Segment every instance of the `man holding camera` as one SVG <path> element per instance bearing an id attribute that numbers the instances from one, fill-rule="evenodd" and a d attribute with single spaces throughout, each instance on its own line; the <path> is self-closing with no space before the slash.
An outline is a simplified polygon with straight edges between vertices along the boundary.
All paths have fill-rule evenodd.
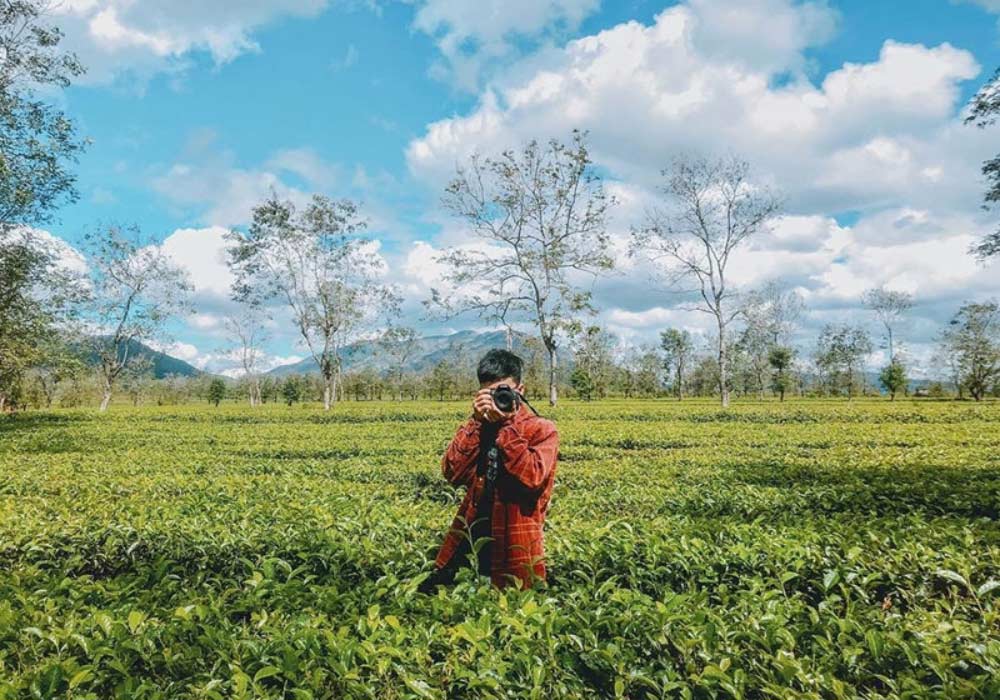
<path id="1" fill-rule="evenodd" d="M 553 423 L 537 415 L 524 398 L 522 379 L 523 361 L 510 351 L 490 350 L 481 360 L 477 369 L 480 388 L 473 400 L 473 416 L 459 427 L 442 460 L 442 474 L 453 486 L 466 485 L 468 490 L 436 559 L 436 571 L 421 587 L 428 592 L 436 585 L 450 583 L 457 569 L 469 560 L 472 542 L 482 545 L 476 556 L 479 573 L 490 576 L 494 585 L 501 587 L 513 583 L 526 588 L 546 576 L 543 545 L 543 527 L 552 492 L 558 451 L 558 433 Z"/>

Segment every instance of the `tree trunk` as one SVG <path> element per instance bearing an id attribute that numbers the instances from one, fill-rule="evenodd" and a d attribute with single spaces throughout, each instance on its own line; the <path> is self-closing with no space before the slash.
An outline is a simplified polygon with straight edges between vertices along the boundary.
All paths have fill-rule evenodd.
<path id="1" fill-rule="evenodd" d="M 549 373 L 549 405 L 555 407 L 558 399 L 557 390 L 557 352 L 554 346 L 549 349 L 550 372 Z"/>
<path id="2" fill-rule="evenodd" d="M 324 410 L 330 410 L 332 404 L 333 394 L 335 387 L 334 382 L 332 377 L 324 377 L 324 385 L 323 396 Z"/>
<path id="3" fill-rule="evenodd" d="M 106 381 L 104 386 L 102 398 L 100 405 L 100 411 L 102 412 L 106 411 L 109 405 L 112 395 L 112 387 L 110 382 Z"/>
<path id="4" fill-rule="evenodd" d="M 725 342 L 725 331 L 720 322 L 719 331 L 719 349 L 718 353 L 719 361 L 719 376 L 721 399 L 721 404 L 723 408 L 728 408 L 730 401 L 728 383 L 728 355 Z"/>

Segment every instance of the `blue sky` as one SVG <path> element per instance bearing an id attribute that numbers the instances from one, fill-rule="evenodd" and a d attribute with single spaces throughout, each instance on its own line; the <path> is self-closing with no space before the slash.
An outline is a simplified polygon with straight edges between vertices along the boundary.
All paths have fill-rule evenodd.
<path id="1" fill-rule="evenodd" d="M 739 153 L 786 195 L 788 216 L 749 255 L 737 279 L 748 288 L 778 276 L 805 294 L 810 310 L 801 342 L 828 320 L 870 321 L 858 306 L 859 288 L 881 283 L 914 292 L 919 304 L 906 334 L 913 357 L 926 362 L 934 334 L 962 299 L 1000 295 L 996 269 L 976 267 L 965 253 L 969 242 L 996 223 L 980 209 L 979 162 L 1000 150 L 1000 136 L 960 126 L 960 109 L 1000 61 L 998 1 L 829 2 L 690 0 L 682 3 L 582 0 L 415 0 L 408 2 L 281 0 L 158 3 L 147 0 L 68 0 L 56 20 L 91 71 L 61 99 L 92 144 L 78 163 L 80 202 L 64 208 L 50 230 L 71 244 L 102 222 L 136 223 L 162 241 L 195 279 L 198 314 L 173 324 L 170 348 L 183 358 L 217 371 L 227 367 L 220 321 L 228 311 L 219 247 L 222 228 L 246 224 L 250 206 L 272 187 L 294 198 L 316 191 L 361 200 L 390 269 L 409 297 L 407 321 L 427 332 L 453 329 L 418 318 L 420 296 L 426 296 L 434 271 L 433 256 L 446 246 L 468 244 L 468 236 L 438 210 L 437 201 L 453 165 L 474 151 L 492 152 L 534 137 L 566 137 L 574 127 L 590 129 L 594 154 L 622 201 L 612 227 L 619 240 L 655 194 L 658 170 L 677 152 Z M 705 319 L 681 310 L 668 292 L 650 295 L 641 263 L 597 286 L 600 320 L 630 343 L 649 342 L 666 324 L 703 329 Z M 269 349 L 276 362 L 305 353 L 288 329 L 280 329 Z"/>

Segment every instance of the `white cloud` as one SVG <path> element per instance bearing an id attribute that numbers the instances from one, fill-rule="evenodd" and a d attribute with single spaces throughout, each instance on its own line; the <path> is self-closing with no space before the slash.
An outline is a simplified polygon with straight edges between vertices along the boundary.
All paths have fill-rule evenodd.
<path id="1" fill-rule="evenodd" d="M 0 232 L 0 242 L 8 236 L 14 239 L 28 242 L 49 254 L 54 261 L 55 266 L 64 272 L 76 275 L 84 275 L 88 269 L 84 256 L 73 246 L 64 240 L 52 234 L 47 230 L 30 227 L 22 227 L 10 231 L 5 235 Z"/>
<path id="2" fill-rule="evenodd" d="M 83 82 L 107 82 L 123 75 L 144 77 L 156 72 L 176 70 L 184 66 L 185 56 L 193 52 L 207 52 L 216 63 L 227 63 L 243 53 L 260 50 L 253 36 L 255 30 L 281 17 L 315 17 L 327 7 L 329 0 L 214 0 L 210 2 L 146 0 L 71 0 L 54 4 L 55 20 L 65 32 L 65 46 L 77 52 L 89 71 Z"/>
<path id="3" fill-rule="evenodd" d="M 575 29 L 582 20 L 598 8 L 600 0 L 478 0 L 472 3 L 465 0 L 424 0 L 417 11 L 413 24 L 415 28 L 434 37 L 445 62 L 435 66 L 431 72 L 442 78 L 449 78 L 462 89 L 474 89 L 479 83 L 481 73 L 488 62 L 511 57 L 517 53 L 516 41 L 526 39 L 536 40 Z"/>
<path id="4" fill-rule="evenodd" d="M 163 241 L 161 248 L 176 264 L 187 272 L 196 298 L 214 297 L 216 299 L 226 299 L 229 295 L 233 277 L 226 263 L 226 250 L 228 245 L 224 237 L 228 229 L 217 226 L 198 229 L 177 229 Z M 195 325 L 213 317 L 209 314 L 202 314 L 200 319 Z"/>
<path id="5" fill-rule="evenodd" d="M 316 152 L 308 148 L 295 148 L 278 151 L 270 158 L 267 164 L 267 168 L 296 175 L 311 186 L 321 190 L 330 190 L 343 176 L 339 167 L 323 160 Z"/>
<path id="6" fill-rule="evenodd" d="M 176 341 L 172 342 L 165 342 L 154 339 L 148 339 L 144 343 L 154 350 L 171 356 L 189 363 L 200 368 L 199 361 L 202 356 L 198 349 L 195 345 L 189 343 Z"/>
<path id="7" fill-rule="evenodd" d="M 933 48 L 886 42 L 877 62 L 860 65 L 849 64 L 827 75 L 818 87 L 800 75 L 777 87 L 774 81 L 783 70 L 753 68 L 755 61 L 741 61 L 699 49 L 707 20 L 698 13 L 714 3 L 675 6 L 661 13 L 652 26 L 631 22 L 569 43 L 561 52 L 549 52 L 528 71 L 514 71 L 482 93 L 478 107 L 469 114 L 432 123 L 424 136 L 411 142 L 407 155 L 411 170 L 422 179 L 440 183 L 473 151 L 495 152 L 535 137 L 567 137 L 571 127 L 589 129 L 594 159 L 624 179 L 652 185 L 660 169 L 679 153 L 734 151 L 749 159 L 761 172 L 772 174 L 796 207 L 822 208 L 878 205 L 914 185 L 932 191 L 941 177 L 974 176 L 968 162 L 956 166 L 952 152 L 936 144 L 953 136 L 942 132 L 955 109 L 959 83 L 976 75 L 980 68 L 969 53 L 946 44 Z M 782 43 L 781 25 L 767 40 Z M 805 8 L 784 3 L 790 12 L 806 12 Z M 753 4 L 740 7 L 750 13 Z"/>
<path id="8" fill-rule="evenodd" d="M 773 70 L 799 69 L 803 63 L 802 52 L 805 48 L 823 43 L 831 37 L 837 25 L 838 15 L 825 1 L 791 4 L 785 0 L 742 0 L 736 3 L 729 0 L 690 0 L 689 5 L 693 8 L 698 24 L 698 31 L 693 35 L 700 53 L 740 63 L 754 69 Z"/>
<path id="9" fill-rule="evenodd" d="M 218 315 L 211 313 L 194 313 L 188 319 L 188 324 L 199 330 L 213 330 L 219 328 L 225 320 Z"/>
<path id="10" fill-rule="evenodd" d="M 201 219 L 212 226 L 227 227 L 245 223 L 250 220 L 251 210 L 274 191 L 278 196 L 300 203 L 307 199 L 305 193 L 284 183 L 277 173 L 266 170 L 250 170 L 231 166 L 224 162 L 205 162 L 198 164 L 179 163 L 170 167 L 166 173 L 155 178 L 152 183 L 154 190 L 165 196 L 176 205 L 205 211 Z"/>
<path id="11" fill-rule="evenodd" d="M 620 249 L 629 228 L 656 199 L 661 169 L 679 154 L 737 154 L 750 160 L 761 179 L 786 195 L 788 214 L 734 258 L 731 278 L 745 289 L 778 278 L 805 296 L 813 314 L 805 321 L 809 333 L 828 320 L 868 320 L 857 299 L 864 289 L 881 284 L 913 292 L 919 305 L 914 311 L 913 342 L 928 343 L 961 300 L 1000 294 L 995 271 L 977 266 L 967 252 L 970 242 L 991 228 L 990 220 L 978 208 L 981 196 L 980 165 L 985 155 L 1000 151 L 1000 130 L 975 130 L 962 125 L 959 116 L 962 83 L 979 75 L 980 67 L 970 52 L 948 44 L 930 47 L 887 40 L 874 62 L 848 64 L 812 80 L 803 50 L 829 38 L 837 17 L 825 4 L 772 0 L 731 3 L 720 0 L 690 0 L 664 10 L 651 25 L 629 22 L 537 54 L 495 78 L 469 113 L 434 122 L 406 150 L 410 171 L 421 180 L 439 189 L 471 152 L 495 153 L 534 138 L 567 138 L 572 127 L 590 130 L 591 155 L 610 176 L 609 187 L 622 203 L 610 226 Z M 621 333 L 650 337 L 667 323 L 699 327 L 705 319 L 683 315 L 687 296 L 669 293 L 651 281 L 649 264 L 628 260 L 626 274 L 600 281 L 594 293 L 608 327 Z M 460 239 L 450 228 L 434 244 L 449 245 Z M 847 212 L 851 226 L 839 224 L 833 216 Z"/>
<path id="12" fill-rule="evenodd" d="M 246 167 L 236 164 L 236 155 L 229 151 L 212 149 L 214 133 L 194 133 L 177 161 L 151 179 L 151 186 L 184 214 L 212 226 L 231 227 L 249 223 L 252 217 L 252 209 L 274 193 L 300 207 L 308 203 L 313 193 L 350 198 L 361 205 L 362 213 L 372 231 L 380 234 L 391 233 L 398 239 L 408 234 L 384 198 L 398 191 L 401 185 L 386 171 L 367 172 L 361 165 L 351 168 L 328 161 L 312 149 L 303 147 L 280 149 L 256 166 Z"/>

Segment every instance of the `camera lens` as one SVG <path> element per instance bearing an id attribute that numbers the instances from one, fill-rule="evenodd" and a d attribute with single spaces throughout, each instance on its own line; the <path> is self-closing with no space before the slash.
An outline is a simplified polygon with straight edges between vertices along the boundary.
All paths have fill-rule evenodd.
<path id="1" fill-rule="evenodd" d="M 493 401 L 496 408 L 503 413 L 508 413 L 514 410 L 517 402 L 517 395 L 513 390 L 505 386 L 500 386 L 492 392 Z"/>

